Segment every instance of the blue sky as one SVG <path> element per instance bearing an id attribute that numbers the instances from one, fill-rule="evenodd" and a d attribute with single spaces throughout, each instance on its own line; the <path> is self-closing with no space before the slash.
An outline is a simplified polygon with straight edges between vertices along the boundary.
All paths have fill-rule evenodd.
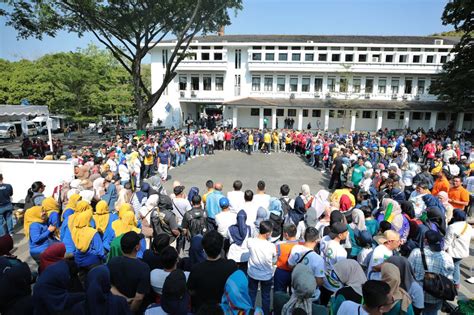
<path id="1" fill-rule="evenodd" d="M 238 12 L 236 16 L 232 15 L 232 24 L 226 28 L 226 34 L 310 34 L 333 35 L 426 35 L 451 30 L 453 26 L 443 26 L 440 18 L 447 0 L 244 0 L 243 10 Z M 5 26 L 5 19 L 0 17 L 0 58 L 11 60 L 18 60 L 23 58 L 32 59 L 40 58 L 44 54 L 61 51 L 73 51 L 80 47 L 85 47 L 91 42 L 101 46 L 94 37 L 88 34 L 80 39 L 73 33 L 60 32 L 56 38 L 46 37 L 41 41 L 34 39 L 16 40 L 16 30 Z M 0 8 L 5 8 L 5 4 L 0 4 Z"/>

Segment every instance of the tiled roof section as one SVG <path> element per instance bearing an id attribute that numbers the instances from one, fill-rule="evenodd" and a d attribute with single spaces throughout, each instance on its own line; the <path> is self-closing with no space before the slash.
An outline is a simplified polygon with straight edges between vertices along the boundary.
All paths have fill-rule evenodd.
<path id="1" fill-rule="evenodd" d="M 300 108 L 319 108 L 342 109 L 365 109 L 394 110 L 424 110 L 429 111 L 438 110 L 449 111 L 450 104 L 437 101 L 433 102 L 413 101 L 389 101 L 367 100 L 347 100 L 325 99 L 296 99 L 274 98 L 260 98 L 248 97 L 226 102 L 223 104 L 227 106 L 258 107 L 271 107 L 280 106 Z"/>
<path id="2" fill-rule="evenodd" d="M 455 45 L 458 41 L 454 38 L 450 37 L 450 38 L 438 36 L 374 36 L 352 35 L 226 35 L 222 36 L 212 35 L 207 36 L 198 36 L 193 39 L 198 41 L 200 43 L 224 43 L 222 42 L 237 43 L 241 42 L 260 43 L 266 42 L 273 43 L 306 43 L 310 42 L 317 43 L 352 44 L 411 44 L 434 45 L 435 39 L 443 39 L 445 45 Z M 174 40 L 163 41 L 164 42 L 172 42 Z"/>

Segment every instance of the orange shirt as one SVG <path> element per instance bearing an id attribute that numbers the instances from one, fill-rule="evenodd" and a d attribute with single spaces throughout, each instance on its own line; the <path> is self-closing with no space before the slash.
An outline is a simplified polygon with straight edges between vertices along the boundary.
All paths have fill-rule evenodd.
<path id="1" fill-rule="evenodd" d="M 454 188 L 454 187 L 450 189 L 448 195 L 449 199 L 456 200 L 464 202 L 469 202 L 469 193 L 464 187 L 460 186 L 461 187 Z M 450 204 L 455 208 L 459 209 L 464 210 L 466 206 L 462 204 L 455 202 L 451 201 Z"/>
<path id="2" fill-rule="evenodd" d="M 432 190 L 432 194 L 433 196 L 437 196 L 438 193 L 442 191 L 444 191 L 448 193 L 450 189 L 450 185 L 449 181 L 445 178 L 441 179 L 436 179 L 436 181 L 434 183 Z"/>
<path id="3" fill-rule="evenodd" d="M 288 260 L 291 253 L 292 248 L 299 243 L 298 239 L 293 241 L 288 241 L 280 243 L 276 245 L 277 255 L 278 259 L 277 260 L 277 268 L 288 271 L 289 271 L 293 270 L 288 266 Z"/>

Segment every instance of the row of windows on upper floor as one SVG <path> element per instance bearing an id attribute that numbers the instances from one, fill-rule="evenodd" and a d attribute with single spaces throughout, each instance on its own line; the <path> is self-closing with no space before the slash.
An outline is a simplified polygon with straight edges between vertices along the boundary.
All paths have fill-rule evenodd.
<path id="1" fill-rule="evenodd" d="M 351 47 L 333 46 L 329 47 L 325 46 L 263 46 L 252 46 L 251 50 L 263 50 L 267 51 L 276 50 L 282 51 L 293 50 L 291 51 L 304 50 L 308 51 L 315 50 L 325 50 L 338 51 L 342 50 L 347 51 L 395 51 L 408 52 L 406 51 L 417 52 L 423 51 L 428 52 L 449 52 L 449 48 L 436 48 L 398 47 Z M 189 51 L 206 50 L 224 50 L 224 46 L 196 46 L 192 45 L 189 47 Z M 442 42 L 437 43 L 442 45 Z"/>

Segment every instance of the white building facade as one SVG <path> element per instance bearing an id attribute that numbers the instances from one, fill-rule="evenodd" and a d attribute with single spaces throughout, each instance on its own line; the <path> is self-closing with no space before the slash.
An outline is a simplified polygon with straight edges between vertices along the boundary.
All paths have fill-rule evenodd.
<path id="1" fill-rule="evenodd" d="M 437 101 L 436 97 L 429 93 L 430 84 L 441 70 L 443 64 L 454 57 L 449 53 L 456 41 L 439 37 L 373 36 L 224 35 L 197 37 L 191 44 L 186 57 L 177 68 L 177 74 L 153 109 L 153 121 L 162 120 L 165 126 L 181 127 L 186 119 L 197 120 L 202 112 L 222 112 L 224 119 L 232 120 L 234 126 L 249 128 L 264 128 L 264 120 L 270 128 L 283 128 L 285 118 L 293 119 L 295 129 L 306 129 L 310 123 L 312 129 L 359 131 L 374 131 L 381 128 L 397 129 L 410 128 L 439 129 L 453 125 L 457 130 L 474 129 L 473 112 L 455 112 L 449 104 Z M 161 86 L 167 60 L 175 45 L 173 41 L 159 43 L 152 51 L 152 88 L 155 92 Z"/>

